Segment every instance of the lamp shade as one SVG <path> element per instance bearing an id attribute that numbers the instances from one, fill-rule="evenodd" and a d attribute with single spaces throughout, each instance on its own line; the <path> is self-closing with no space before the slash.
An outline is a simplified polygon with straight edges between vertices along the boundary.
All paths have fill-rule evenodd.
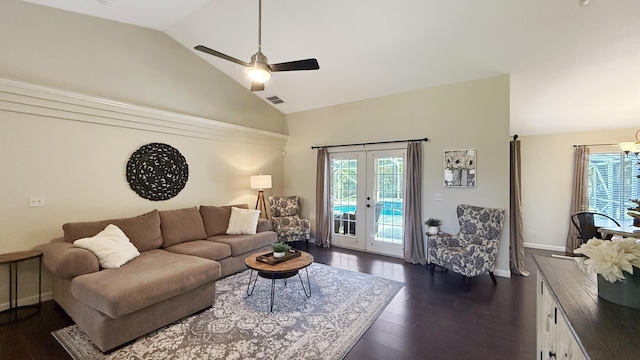
<path id="1" fill-rule="evenodd" d="M 628 153 L 632 151 L 635 147 L 637 145 L 633 142 L 623 142 L 619 144 L 620 148 L 626 153 Z"/>
<path id="2" fill-rule="evenodd" d="M 623 142 L 619 143 L 621 150 L 627 154 L 632 153 L 636 154 L 636 158 L 640 152 L 640 128 L 637 132 L 636 130 L 635 137 L 636 141 L 634 142 Z"/>
<path id="3" fill-rule="evenodd" d="M 252 189 L 268 189 L 272 188 L 272 179 L 271 175 L 265 175 L 259 174 L 261 175 L 255 175 L 250 177 L 251 190 Z"/>

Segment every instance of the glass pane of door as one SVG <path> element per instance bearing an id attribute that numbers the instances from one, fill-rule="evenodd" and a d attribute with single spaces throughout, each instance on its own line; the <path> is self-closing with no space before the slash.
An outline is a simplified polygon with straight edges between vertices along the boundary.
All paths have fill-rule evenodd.
<path id="1" fill-rule="evenodd" d="M 364 185 L 365 181 L 364 162 L 358 160 L 364 157 L 363 153 L 357 152 L 352 153 L 340 153 L 331 155 L 331 190 L 330 188 L 332 207 L 332 241 L 335 245 L 340 246 L 359 249 L 364 249 L 364 244 L 362 230 L 357 217 L 359 206 L 365 187 Z"/>
<path id="2" fill-rule="evenodd" d="M 405 179 L 404 175 L 404 164 L 405 158 L 404 151 L 398 150 L 391 151 L 378 151 L 370 153 L 368 167 L 370 184 L 368 193 L 372 194 L 372 198 L 368 199 L 368 205 L 373 207 L 373 213 L 371 237 L 367 242 L 367 248 L 380 253 L 398 256 L 402 256 L 403 240 L 403 203 Z"/>
<path id="3" fill-rule="evenodd" d="M 403 192 L 403 161 L 402 157 L 375 158 L 374 179 L 374 193 L 376 197 L 376 214 L 375 223 L 376 227 L 375 240 L 379 241 L 402 244 L 402 232 L 403 216 L 402 212 Z"/>

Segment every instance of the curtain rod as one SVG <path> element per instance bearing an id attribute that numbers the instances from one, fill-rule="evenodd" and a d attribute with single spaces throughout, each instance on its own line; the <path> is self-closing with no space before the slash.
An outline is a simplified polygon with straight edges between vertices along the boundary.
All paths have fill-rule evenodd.
<path id="1" fill-rule="evenodd" d="M 428 138 L 421 138 L 423 139 L 419 139 L 397 140 L 389 141 L 369 142 L 363 143 L 343 144 L 329 145 L 315 146 L 311 146 L 311 149 L 325 148 L 336 147 L 357 146 L 371 145 L 380 144 L 399 143 L 400 142 L 421 141 L 428 141 Z"/>
<path id="2" fill-rule="evenodd" d="M 573 145 L 573 147 L 586 146 L 609 146 L 620 145 L 617 143 L 612 143 L 606 144 L 608 143 L 604 143 L 600 144 L 587 144 L 577 145 Z"/>

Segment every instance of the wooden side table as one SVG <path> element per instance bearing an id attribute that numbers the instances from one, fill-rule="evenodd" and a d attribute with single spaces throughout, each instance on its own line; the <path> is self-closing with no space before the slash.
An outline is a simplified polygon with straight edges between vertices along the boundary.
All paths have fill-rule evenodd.
<path id="1" fill-rule="evenodd" d="M 42 255 L 42 251 L 33 250 L 29 251 L 25 251 L 2 254 L 0 254 L 0 265 L 9 264 L 9 309 L 1 312 L 0 313 L 9 313 L 10 315 L 14 315 L 13 318 L 9 317 L 9 321 L 16 320 L 18 320 L 18 296 L 18 263 L 21 262 L 38 258 L 39 269 L 38 278 L 39 282 L 39 286 L 37 310 L 38 312 L 40 310 L 41 300 L 41 277 Z M 14 273 L 14 268 L 15 270 L 15 276 Z M 12 284 L 12 279 L 13 281 L 13 287 Z M 7 321 L 1 321 L 4 322 L 9 322 Z"/>

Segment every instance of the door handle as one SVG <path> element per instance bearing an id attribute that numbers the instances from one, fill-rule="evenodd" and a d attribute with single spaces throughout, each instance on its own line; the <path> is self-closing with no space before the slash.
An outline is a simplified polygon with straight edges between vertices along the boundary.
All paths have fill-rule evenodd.
<path id="1" fill-rule="evenodd" d="M 371 198 L 369 197 L 367 197 L 366 200 L 371 200 Z"/>
<path id="2" fill-rule="evenodd" d="M 372 206 L 369 204 L 367 204 L 366 207 L 369 208 Z"/>

